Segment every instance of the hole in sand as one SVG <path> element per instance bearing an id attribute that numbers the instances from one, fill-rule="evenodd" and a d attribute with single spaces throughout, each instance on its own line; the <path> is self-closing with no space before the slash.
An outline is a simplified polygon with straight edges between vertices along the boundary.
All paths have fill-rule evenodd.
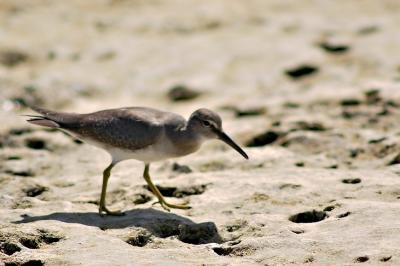
<path id="1" fill-rule="evenodd" d="M 287 184 L 283 184 L 279 186 L 280 191 L 281 190 L 288 189 L 298 189 L 302 187 L 303 186 L 299 184 L 295 184 L 285 183 Z"/>
<path id="2" fill-rule="evenodd" d="M 149 202 L 152 198 L 152 197 L 144 193 L 139 193 L 135 194 L 133 199 L 132 200 L 133 203 L 137 205 L 138 204 L 143 204 Z"/>
<path id="3" fill-rule="evenodd" d="M 203 223 L 195 224 L 182 224 L 178 226 L 179 233 L 178 235 L 178 239 L 183 242 L 191 244 L 204 244 L 213 242 L 216 243 L 220 243 L 221 239 L 219 237 L 217 229 L 214 223 L 208 222 Z"/>
<path id="4" fill-rule="evenodd" d="M 0 242 L 0 251 L 5 254 L 7 255 L 11 255 L 17 252 L 21 251 L 21 248 L 17 245 L 13 243 L 5 242 Z"/>
<path id="5" fill-rule="evenodd" d="M 338 44 L 327 42 L 323 42 L 319 44 L 320 48 L 321 48 L 327 52 L 330 53 L 335 54 L 344 53 L 348 51 L 350 47 L 348 45 L 342 44 Z"/>
<path id="6" fill-rule="evenodd" d="M 40 195 L 44 192 L 48 190 L 48 188 L 38 185 L 38 186 L 28 188 L 23 191 L 26 193 L 26 196 L 31 197 L 35 197 Z"/>
<path id="7" fill-rule="evenodd" d="M 361 256 L 357 258 L 356 257 L 356 262 L 362 263 L 365 262 L 369 260 L 369 257 L 367 256 Z"/>
<path id="8" fill-rule="evenodd" d="M 211 249 L 217 254 L 221 256 L 226 256 L 232 253 L 233 249 L 232 247 L 215 247 Z"/>
<path id="9" fill-rule="evenodd" d="M 20 160 L 23 158 L 19 156 L 9 156 L 5 159 L 10 160 Z"/>
<path id="10" fill-rule="evenodd" d="M 337 215 L 337 218 L 343 218 L 348 216 L 352 213 L 350 212 L 347 212 Z"/>
<path id="11" fill-rule="evenodd" d="M 9 174 L 11 174 L 15 176 L 27 177 L 31 177 L 35 175 L 29 168 L 28 170 L 18 169 L 12 170 L 14 169 L 10 170 L 6 170 L 5 172 Z"/>
<path id="12" fill-rule="evenodd" d="M 335 209 L 335 206 L 331 205 L 332 206 L 328 206 L 323 209 L 323 211 L 329 212 Z"/>
<path id="13" fill-rule="evenodd" d="M 328 216 L 325 211 L 321 211 L 311 210 L 313 211 L 309 211 L 296 214 L 289 217 L 289 220 L 295 223 L 313 223 L 321 221 L 328 217 Z"/>
<path id="14" fill-rule="evenodd" d="M 310 256 L 308 257 L 304 260 L 305 265 L 306 264 L 311 263 L 315 260 L 314 257 Z"/>
<path id="15" fill-rule="evenodd" d="M 384 256 L 386 257 L 382 257 L 380 260 L 381 262 L 385 262 L 389 261 L 392 257 L 393 256 Z"/>
<path id="16" fill-rule="evenodd" d="M 306 232 L 302 229 L 293 229 L 290 231 L 296 234 L 302 234 Z"/>
<path id="17" fill-rule="evenodd" d="M 246 146 L 249 147 L 258 147 L 267 145 L 272 143 L 276 141 L 281 135 L 280 133 L 273 131 L 268 131 L 266 132 L 261 134 L 254 137 L 246 143 Z"/>
<path id="18" fill-rule="evenodd" d="M 192 195 L 199 195 L 204 193 L 207 187 L 206 183 L 201 185 L 197 185 L 182 187 L 179 188 L 175 187 L 162 186 L 156 185 L 157 187 L 160 191 L 163 196 L 168 197 L 172 197 L 181 198 Z M 147 190 L 151 191 L 149 187 L 145 186 Z"/>
<path id="19" fill-rule="evenodd" d="M 10 135 L 21 135 L 25 134 L 30 133 L 33 131 L 31 128 L 26 128 L 23 127 L 19 128 L 13 128 L 7 133 Z"/>
<path id="20" fill-rule="evenodd" d="M 40 247 L 40 243 L 39 239 L 35 238 L 22 238 L 21 240 L 20 238 L 20 243 L 24 246 L 30 249 L 38 249 Z"/>
<path id="21" fill-rule="evenodd" d="M 176 85 L 169 90 L 168 94 L 168 98 L 172 101 L 176 102 L 177 101 L 185 101 L 194 99 L 200 96 L 200 92 L 199 92 L 188 87 L 184 85 Z"/>
<path id="22" fill-rule="evenodd" d="M 137 235 L 129 237 L 127 241 L 126 242 L 132 246 L 143 247 L 148 244 L 151 240 L 151 234 L 147 232 L 139 232 Z"/>
<path id="23" fill-rule="evenodd" d="M 361 179 L 359 178 L 347 178 L 349 179 L 344 179 L 343 178 L 342 183 L 349 184 L 356 184 L 361 183 Z"/>
<path id="24" fill-rule="evenodd" d="M 38 150 L 47 148 L 46 147 L 46 144 L 44 140 L 38 139 L 27 139 L 25 143 L 28 148 L 34 149 Z"/>
<path id="25" fill-rule="evenodd" d="M 192 171 L 189 166 L 185 165 L 181 165 L 175 162 L 176 163 L 173 163 L 172 167 L 172 171 L 180 173 L 191 173 Z"/>
<path id="26" fill-rule="evenodd" d="M 352 98 L 346 98 L 348 99 L 344 99 L 339 103 L 343 106 L 356 106 L 361 105 L 362 102 L 358 99 Z"/>
<path id="27" fill-rule="evenodd" d="M 223 109 L 228 110 L 234 112 L 235 116 L 238 117 L 257 116 L 262 115 L 267 113 L 267 111 L 265 107 L 261 106 L 245 107 L 241 108 L 234 106 L 230 105 L 228 106 L 224 106 Z"/>
<path id="28" fill-rule="evenodd" d="M 156 186 L 159 190 L 163 196 L 168 197 L 173 197 L 173 196 L 177 189 L 176 187 L 172 187 L 156 185 Z M 151 190 L 147 185 L 143 186 L 149 191 L 151 192 Z"/>
<path id="29" fill-rule="evenodd" d="M 207 187 L 206 183 L 201 185 L 196 185 L 178 188 L 174 193 L 174 196 L 178 198 L 182 198 L 188 196 L 195 195 L 199 195 L 204 193 Z"/>
<path id="30" fill-rule="evenodd" d="M 298 79 L 317 73 L 319 69 L 318 68 L 318 67 L 311 65 L 305 64 L 297 67 L 292 68 L 285 71 L 285 74 L 289 76 L 290 78 L 294 79 Z"/>
<path id="31" fill-rule="evenodd" d="M 299 121 L 297 122 L 296 123 L 295 128 L 291 129 L 294 130 L 312 131 L 324 131 L 326 130 L 325 126 L 321 123 L 317 122 Z"/>
<path id="32" fill-rule="evenodd" d="M 5 66 L 8 67 L 13 67 L 26 61 L 29 59 L 29 55 L 24 52 L 16 50 L 5 50 L 0 52 L 0 63 Z"/>
<path id="33" fill-rule="evenodd" d="M 22 264 L 22 266 L 43 266 L 44 264 L 45 263 L 40 260 L 30 260 Z"/>
<path id="34" fill-rule="evenodd" d="M 40 236 L 40 240 L 47 244 L 50 244 L 58 242 L 63 239 L 63 237 L 59 235 L 46 231 L 48 230 L 43 229 L 39 229 Z"/>
<path id="35" fill-rule="evenodd" d="M 5 262 L 4 266 L 18 266 L 21 264 L 14 262 Z"/>

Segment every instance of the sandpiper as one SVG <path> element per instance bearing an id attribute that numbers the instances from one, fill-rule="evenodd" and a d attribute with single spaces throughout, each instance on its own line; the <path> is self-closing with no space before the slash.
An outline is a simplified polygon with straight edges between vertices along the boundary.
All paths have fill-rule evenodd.
<path id="1" fill-rule="evenodd" d="M 203 108 L 192 113 L 188 121 L 178 114 L 145 107 L 132 107 L 104 110 L 86 114 L 58 112 L 36 107 L 31 108 L 41 115 L 32 115 L 28 122 L 41 126 L 59 129 L 81 140 L 106 150 L 111 156 L 111 162 L 103 172 L 103 180 L 99 208 L 100 215 L 106 214 L 111 215 L 123 215 L 122 211 L 110 211 L 106 206 L 106 193 L 108 180 L 112 169 L 117 163 L 129 159 L 134 159 L 144 162 L 144 171 L 143 176 L 152 192 L 157 198 L 162 207 L 168 211 L 172 208 L 190 209 L 186 204 L 178 205 L 168 203 L 152 181 L 149 172 L 150 163 L 175 157 L 185 156 L 198 150 L 203 142 L 210 139 L 218 139 L 223 141 L 241 154 L 244 158 L 248 159 L 247 155 L 229 136 L 224 133 L 220 116 L 213 111 Z"/>

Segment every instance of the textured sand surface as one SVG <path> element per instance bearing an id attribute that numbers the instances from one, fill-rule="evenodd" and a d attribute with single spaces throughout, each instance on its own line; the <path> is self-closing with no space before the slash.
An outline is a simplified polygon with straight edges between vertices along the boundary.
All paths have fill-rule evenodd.
<path id="1" fill-rule="evenodd" d="M 400 62 L 397 57 L 400 45 L 400 3 L 396 1 L 155 1 L 39 1 L 2 0 L 0 7 L 0 265 L 354 265 L 400 265 L 400 111 Z M 25 104 L 35 104 L 58 110 L 83 113 L 107 108 L 127 106 L 150 106 L 179 113 L 187 117 L 200 106 L 212 109 L 222 115 L 224 129 L 245 148 L 251 159 L 247 161 L 221 142 L 206 143 L 199 152 L 186 157 L 153 164 L 150 171 L 154 181 L 171 202 L 189 202 L 193 209 L 165 212 L 146 188 L 142 175 L 143 163 L 127 160 L 114 168 L 108 187 L 107 200 L 110 209 L 124 209 L 127 215 L 121 217 L 101 217 L 97 214 L 102 172 L 109 162 L 108 154 L 87 144 L 83 144 L 62 133 L 28 125 L 20 114 L 32 113 Z M 167 93 L 177 85 L 201 93 L 197 98 L 173 102 Z"/>

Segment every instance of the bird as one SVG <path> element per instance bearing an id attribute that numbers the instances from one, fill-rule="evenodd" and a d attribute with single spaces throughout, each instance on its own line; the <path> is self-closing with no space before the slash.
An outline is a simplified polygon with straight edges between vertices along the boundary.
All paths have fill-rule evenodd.
<path id="1" fill-rule="evenodd" d="M 178 114 L 147 107 L 127 107 L 102 110 L 90 113 L 84 113 L 58 112 L 35 106 L 29 107 L 40 115 L 29 115 L 27 122 L 36 125 L 60 130 L 82 141 L 100 148 L 108 152 L 111 157 L 111 162 L 103 171 L 102 187 L 98 210 L 100 215 L 124 215 L 123 211 L 111 211 L 106 206 L 106 196 L 107 186 L 113 167 L 120 162 L 131 159 L 135 159 L 144 163 L 143 176 L 150 190 L 157 198 L 162 207 L 169 212 L 170 208 L 181 209 L 191 209 L 187 204 L 172 204 L 167 202 L 157 187 L 153 183 L 149 172 L 151 163 L 164 160 L 183 156 L 193 153 L 198 150 L 205 141 L 216 139 L 221 140 L 241 154 L 246 159 L 250 159 L 245 151 L 224 132 L 221 118 L 217 113 L 205 108 L 198 109 L 191 114 L 188 120 Z"/>

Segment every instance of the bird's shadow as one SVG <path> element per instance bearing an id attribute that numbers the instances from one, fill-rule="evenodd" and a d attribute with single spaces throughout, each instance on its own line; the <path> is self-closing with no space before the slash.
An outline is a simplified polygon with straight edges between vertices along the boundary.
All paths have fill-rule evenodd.
<path id="1" fill-rule="evenodd" d="M 47 220 L 54 220 L 66 223 L 75 223 L 84 225 L 97 227 L 103 230 L 112 229 L 120 229 L 130 227 L 139 227 L 144 228 L 149 231 L 152 235 L 163 238 L 171 236 L 177 236 L 180 241 L 193 244 L 218 243 L 223 242 L 221 237 L 214 222 L 210 222 L 196 223 L 185 217 L 172 213 L 165 212 L 149 208 L 146 209 L 135 209 L 126 211 L 124 216 L 101 216 L 95 212 L 57 212 L 46 215 L 34 216 L 23 215 L 21 220 L 12 222 L 15 224 L 21 224 Z"/>

